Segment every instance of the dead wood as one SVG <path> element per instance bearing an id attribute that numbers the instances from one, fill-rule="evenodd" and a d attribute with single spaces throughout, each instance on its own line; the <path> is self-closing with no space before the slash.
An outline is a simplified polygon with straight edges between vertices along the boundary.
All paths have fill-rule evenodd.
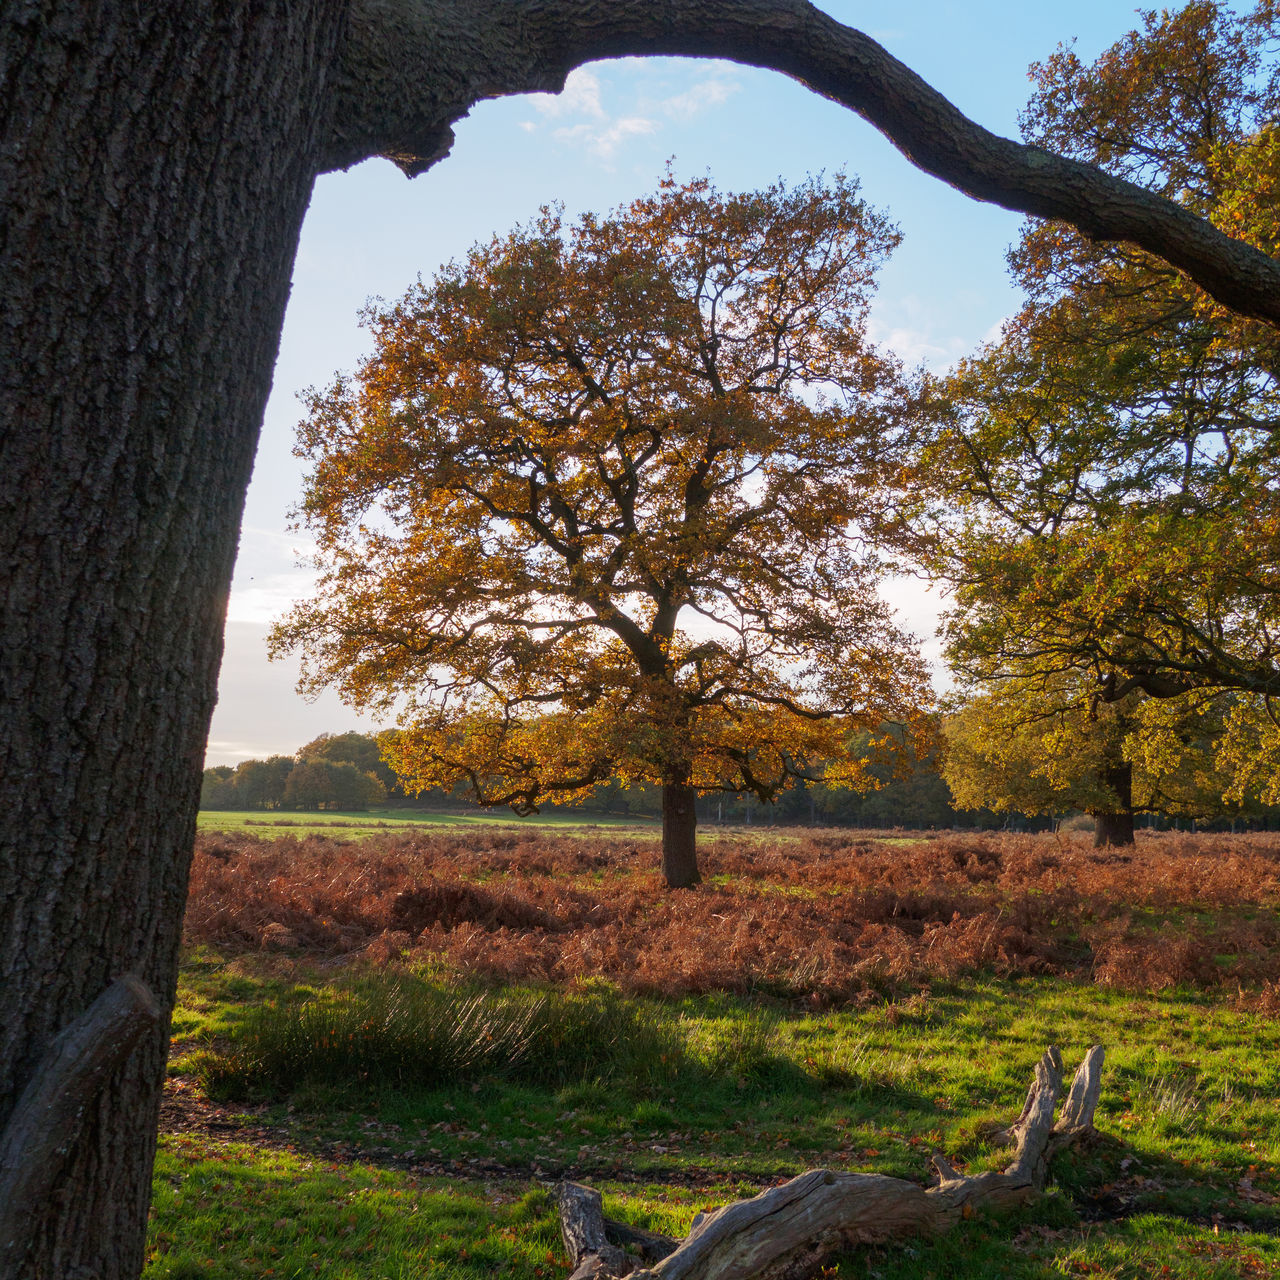
<path id="1" fill-rule="evenodd" d="M 565 1182 L 557 1188 L 564 1239 L 574 1267 L 571 1280 L 601 1280 L 630 1274 L 633 1280 L 794 1280 L 812 1273 L 831 1257 L 855 1245 L 939 1233 L 978 1211 L 1008 1208 L 1025 1202 L 1043 1189 L 1052 1155 L 1092 1131 L 1104 1055 L 1101 1045 L 1091 1048 L 1075 1074 L 1056 1126 L 1053 1115 L 1063 1087 L 1061 1056 L 1051 1045 L 1038 1064 L 1021 1116 L 1005 1134 L 1016 1150 L 1006 1169 L 961 1177 L 940 1153 L 932 1158 L 939 1182 L 927 1189 L 905 1180 L 875 1175 L 814 1169 L 755 1197 L 695 1217 L 687 1237 L 648 1269 L 636 1269 L 636 1259 L 618 1247 L 617 1225 L 611 1239 L 597 1191 Z"/>

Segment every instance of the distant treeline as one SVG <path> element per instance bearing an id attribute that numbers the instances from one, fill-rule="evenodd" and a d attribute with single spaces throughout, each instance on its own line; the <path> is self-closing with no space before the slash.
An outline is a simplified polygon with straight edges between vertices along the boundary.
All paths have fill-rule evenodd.
<path id="1" fill-rule="evenodd" d="M 338 735 L 322 734 L 297 752 L 296 756 L 274 755 L 264 760 L 249 759 L 236 766 L 216 766 L 204 770 L 201 800 L 202 809 L 223 810 L 284 809 L 307 810 L 329 809 L 362 810 L 385 803 L 393 796 L 403 799 L 391 770 L 381 760 L 376 738 L 355 732 Z"/>
<path id="2" fill-rule="evenodd" d="M 201 808 L 216 810 L 365 810 L 375 806 L 409 805 L 425 808 L 453 808 L 469 804 L 465 794 L 431 791 L 407 797 L 381 756 L 376 736 L 354 732 L 320 735 L 292 756 L 279 755 L 205 769 Z M 876 767 L 880 788 L 863 794 L 816 784 L 797 784 L 768 806 L 753 797 L 706 795 L 697 801 L 701 823 L 817 825 L 841 825 L 874 828 L 988 828 L 1012 826 L 1024 831 L 1050 827 L 1050 820 L 956 810 L 933 757 L 899 765 L 897 777 L 888 764 Z M 661 788 L 614 782 L 601 784 L 589 800 L 566 811 L 605 815 L 661 816 Z M 562 811 L 558 806 L 546 805 L 546 811 Z"/>
<path id="3" fill-rule="evenodd" d="M 865 793 L 798 782 L 768 806 L 751 796 L 708 794 L 697 800 L 699 825 L 735 824 L 829 825 L 874 829 L 1003 829 L 1029 833 L 1054 829 L 1063 817 L 956 808 L 935 756 L 882 761 L 871 768 L 881 786 Z M 205 770 L 200 807 L 213 810 L 319 810 L 364 811 L 372 807 L 405 806 L 428 809 L 454 809 L 473 805 L 464 792 L 429 791 L 406 796 L 391 768 L 382 760 L 376 736 L 350 732 L 320 735 L 293 755 L 247 760 L 236 766 L 215 766 Z M 661 814 L 661 790 L 657 786 L 611 782 L 599 784 L 591 798 L 578 806 L 543 805 L 544 812 L 659 818 Z M 1173 828 L 1209 830 L 1280 828 L 1280 809 L 1267 809 L 1244 820 L 1221 817 L 1195 822 L 1152 814 L 1143 816 L 1140 825 L 1161 829 Z"/>

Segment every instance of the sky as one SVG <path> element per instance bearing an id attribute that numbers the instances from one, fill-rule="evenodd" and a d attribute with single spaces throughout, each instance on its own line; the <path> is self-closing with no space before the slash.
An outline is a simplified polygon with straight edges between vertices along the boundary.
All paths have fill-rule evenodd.
<path id="1" fill-rule="evenodd" d="M 451 155 L 410 182 L 388 162 L 377 160 L 319 178 L 302 233 L 282 342 L 247 504 L 227 619 L 226 645 L 206 761 L 209 766 L 294 751 L 322 732 L 383 728 L 326 693 L 309 703 L 296 693 L 297 661 L 267 661 L 268 625 L 309 592 L 308 538 L 290 525 L 305 471 L 292 452 L 301 390 L 353 369 L 370 344 L 357 314 L 373 296 L 391 301 L 478 242 L 529 220 L 545 204 L 560 202 L 569 221 L 586 211 L 605 212 L 655 188 L 669 161 L 679 180 L 707 174 L 722 191 L 748 190 L 838 169 L 860 178 L 863 196 L 900 226 L 904 241 L 881 273 L 870 333 L 906 362 L 940 371 L 996 334 L 1019 300 L 1006 275 L 1005 252 L 1019 232 L 1020 216 L 973 201 L 914 169 L 870 124 L 782 76 L 725 62 L 679 59 L 629 59 L 589 64 L 571 75 L 562 95 L 522 95 L 480 104 L 458 125 Z M 1028 66 L 1072 39 L 1088 61 L 1137 24 L 1135 7 L 1115 0 L 1076 0 L 1071 6 L 1020 0 L 822 0 L 818 7 L 868 33 L 980 124 L 1012 137 L 1029 93 Z M 915 581 L 892 584 L 886 594 L 932 658 L 939 596 Z"/>

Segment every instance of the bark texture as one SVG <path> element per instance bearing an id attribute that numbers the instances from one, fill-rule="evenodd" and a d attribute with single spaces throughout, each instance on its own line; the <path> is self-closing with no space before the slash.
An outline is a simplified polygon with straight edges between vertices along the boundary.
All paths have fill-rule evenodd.
<path id="1" fill-rule="evenodd" d="M 0 1141 L 0 1269 L 21 1263 L 31 1222 L 38 1219 L 83 1128 L 87 1114 L 113 1071 L 127 1058 L 160 1017 L 160 1009 L 150 991 L 131 974 L 118 979 L 83 1014 L 54 1040 L 16 1103 Z"/>
<path id="2" fill-rule="evenodd" d="M 566 1246 L 574 1269 L 570 1280 L 598 1280 L 630 1274 L 634 1280 L 790 1280 L 811 1275 L 854 1245 L 936 1234 L 979 1211 L 1014 1207 L 1042 1191 L 1053 1154 L 1092 1132 L 1104 1055 L 1101 1046 L 1093 1047 L 1078 1068 L 1056 1126 L 1053 1117 L 1062 1089 L 1062 1064 L 1057 1049 L 1050 1047 L 1038 1063 L 1021 1117 L 1004 1135 L 1015 1144 L 1014 1159 L 1004 1171 L 961 1177 L 940 1155 L 933 1158 L 939 1182 L 927 1189 L 903 1180 L 877 1175 L 813 1170 L 759 1195 L 695 1217 L 687 1237 L 649 1269 L 636 1269 L 636 1260 L 618 1249 L 616 1225 L 603 1218 L 598 1195 L 586 1188 L 564 1183 L 558 1190 Z"/>
<path id="3" fill-rule="evenodd" d="M 1115 794 L 1117 803 L 1114 808 L 1093 811 L 1091 815 L 1095 822 L 1094 847 L 1126 846 L 1135 844 L 1134 817 L 1132 805 L 1132 766 L 1126 761 L 1106 771 L 1102 780 Z"/>
<path id="4" fill-rule="evenodd" d="M 88 1100 L 59 1175 L 27 1220 L 1 1274 L 29 1280 L 134 1277 L 141 1270 L 157 1111 L 203 753 L 221 651 L 221 632 L 243 498 L 278 341 L 296 242 L 317 164 L 324 77 L 339 41 L 341 6 L 332 0 L 265 0 L 192 6 L 46 2 L 7 5 L 0 35 L 0 591 L 0 1133 L 52 1042 L 127 971 L 158 995 L 162 1010 Z"/>
<path id="5" fill-rule="evenodd" d="M 696 791 L 685 780 L 667 781 L 663 788 L 662 805 L 662 872 L 667 885 L 672 888 L 689 888 L 701 882 L 696 853 Z"/>

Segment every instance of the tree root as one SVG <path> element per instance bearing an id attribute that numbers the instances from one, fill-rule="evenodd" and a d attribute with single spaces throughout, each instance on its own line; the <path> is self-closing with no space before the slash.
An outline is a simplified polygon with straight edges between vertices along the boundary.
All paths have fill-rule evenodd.
<path id="1" fill-rule="evenodd" d="M 928 1189 L 892 1177 L 814 1169 L 755 1197 L 696 1216 L 683 1242 L 636 1230 L 604 1218 L 599 1192 L 570 1182 L 556 1187 L 564 1241 L 574 1267 L 570 1280 L 609 1280 L 629 1274 L 633 1280 L 799 1280 L 851 1246 L 943 1232 L 980 1210 L 1009 1208 L 1024 1203 L 1043 1190 L 1052 1156 L 1092 1132 L 1104 1055 L 1102 1046 L 1091 1047 L 1076 1073 L 1055 1126 L 1054 1112 L 1063 1088 L 1062 1060 L 1057 1049 L 1049 1046 L 1038 1064 L 1020 1117 L 1002 1136 L 1015 1146 L 1012 1162 L 1002 1171 L 961 1177 L 939 1153 L 932 1157 L 938 1181 Z"/>

